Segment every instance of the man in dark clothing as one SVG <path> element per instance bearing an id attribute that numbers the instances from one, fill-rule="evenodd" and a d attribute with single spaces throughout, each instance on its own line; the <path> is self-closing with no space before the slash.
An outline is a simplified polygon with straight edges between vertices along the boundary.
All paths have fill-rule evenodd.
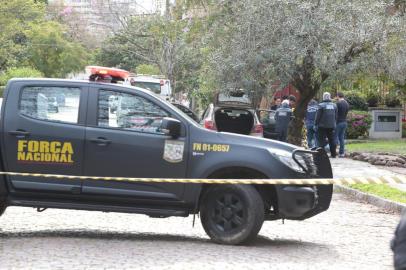
<path id="1" fill-rule="evenodd" d="M 312 148 L 317 147 L 318 143 L 317 142 L 316 133 L 314 130 L 314 124 L 317 110 L 318 106 L 317 102 L 313 99 L 309 102 L 307 109 L 307 111 L 305 117 L 305 123 L 307 131 L 307 143 L 309 148 Z"/>
<path id="2" fill-rule="evenodd" d="M 406 270 L 406 211 L 405 211 L 401 220 L 395 232 L 395 238 L 392 240 L 391 247 L 394 253 L 394 266 L 396 270 Z"/>
<path id="3" fill-rule="evenodd" d="M 344 157 L 345 138 L 345 134 L 347 126 L 347 115 L 349 110 L 349 106 L 348 102 L 344 99 L 344 95 L 342 92 L 338 92 L 337 95 L 338 100 L 336 104 L 338 113 L 337 117 L 336 134 L 336 139 L 337 145 L 339 142 L 339 157 Z"/>
<path id="4" fill-rule="evenodd" d="M 316 115 L 314 126 L 314 130 L 317 132 L 318 142 L 320 147 L 324 148 L 326 144 L 326 137 L 328 140 L 332 159 L 336 157 L 336 145 L 334 133 L 336 127 L 337 117 L 337 106 L 331 101 L 331 97 L 330 93 L 326 92 L 323 95 L 323 101 L 318 105 L 318 109 Z"/>
<path id="5" fill-rule="evenodd" d="M 285 99 L 282 103 L 281 107 L 276 111 L 275 116 L 275 124 L 276 122 L 275 130 L 278 134 L 278 140 L 281 141 L 286 142 L 287 140 L 287 135 L 289 123 L 292 117 L 292 111 L 289 106 L 289 101 Z"/>

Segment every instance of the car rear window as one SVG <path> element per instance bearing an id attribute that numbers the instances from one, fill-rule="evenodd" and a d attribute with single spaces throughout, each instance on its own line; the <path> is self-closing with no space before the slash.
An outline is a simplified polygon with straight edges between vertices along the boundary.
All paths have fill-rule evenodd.
<path id="1" fill-rule="evenodd" d="M 220 93 L 218 96 L 218 102 L 221 103 L 234 103 L 249 104 L 247 105 L 251 104 L 251 101 L 247 94 L 244 94 L 240 96 L 235 96 L 231 94 L 224 93 Z"/>

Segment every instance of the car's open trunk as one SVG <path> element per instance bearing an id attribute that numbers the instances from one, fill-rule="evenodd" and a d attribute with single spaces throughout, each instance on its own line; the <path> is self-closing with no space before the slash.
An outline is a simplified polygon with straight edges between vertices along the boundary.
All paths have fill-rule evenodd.
<path id="1" fill-rule="evenodd" d="M 254 118 L 252 114 L 248 110 L 231 108 L 220 108 L 215 113 L 215 120 L 216 126 L 218 131 L 236 133 L 240 134 L 249 135 L 252 129 L 254 122 Z"/>

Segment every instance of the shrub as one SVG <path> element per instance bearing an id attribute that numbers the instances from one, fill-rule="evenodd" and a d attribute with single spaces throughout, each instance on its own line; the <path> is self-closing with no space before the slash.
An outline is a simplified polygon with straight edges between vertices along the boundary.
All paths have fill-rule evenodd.
<path id="1" fill-rule="evenodd" d="M 30 78 L 37 77 L 42 77 L 43 75 L 40 71 L 27 67 L 22 67 L 20 68 L 11 68 L 7 70 L 2 74 L 0 74 L 0 96 L 3 96 L 3 92 L 8 81 L 9 80 L 13 78 L 25 78 L 32 77 Z"/>
<path id="2" fill-rule="evenodd" d="M 351 93 L 346 95 L 346 99 L 348 102 L 352 110 L 367 111 L 368 109 L 368 105 L 366 99 L 360 95 L 356 93 Z"/>
<path id="3" fill-rule="evenodd" d="M 402 125 L 402 138 L 406 138 L 406 122 L 403 122 Z"/>
<path id="4" fill-rule="evenodd" d="M 377 107 L 379 102 L 380 102 L 380 97 L 378 93 L 376 92 L 369 92 L 366 97 L 366 101 L 367 101 L 369 107 Z"/>
<path id="5" fill-rule="evenodd" d="M 34 69 L 27 67 L 22 67 L 20 68 L 13 68 L 6 70 L 6 72 L 0 75 L 0 86 L 5 86 L 10 79 L 15 78 L 41 77 L 43 76 L 41 72 L 35 69 Z"/>
<path id="6" fill-rule="evenodd" d="M 371 126 L 372 121 L 372 117 L 371 116 L 368 112 L 362 111 L 350 111 L 348 114 L 347 118 L 348 126 L 346 132 L 347 138 L 352 139 L 358 139 L 359 137 L 363 137 L 368 136 L 368 132 Z"/>
<path id="7" fill-rule="evenodd" d="M 386 106 L 391 107 L 400 107 L 401 105 L 401 101 L 395 94 L 391 93 L 387 95 L 386 94 L 385 101 Z"/>

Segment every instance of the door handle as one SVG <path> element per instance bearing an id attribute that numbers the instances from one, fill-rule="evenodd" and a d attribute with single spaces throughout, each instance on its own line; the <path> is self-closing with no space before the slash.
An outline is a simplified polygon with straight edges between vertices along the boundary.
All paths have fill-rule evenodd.
<path id="1" fill-rule="evenodd" d="M 91 142 L 95 143 L 100 146 L 105 146 L 109 144 L 110 142 L 111 144 L 111 141 L 107 139 L 100 137 L 95 139 L 90 139 Z"/>
<path id="2" fill-rule="evenodd" d="M 8 133 L 11 135 L 21 139 L 22 138 L 24 138 L 30 135 L 30 133 L 24 130 L 17 130 L 13 131 L 9 131 Z"/>

